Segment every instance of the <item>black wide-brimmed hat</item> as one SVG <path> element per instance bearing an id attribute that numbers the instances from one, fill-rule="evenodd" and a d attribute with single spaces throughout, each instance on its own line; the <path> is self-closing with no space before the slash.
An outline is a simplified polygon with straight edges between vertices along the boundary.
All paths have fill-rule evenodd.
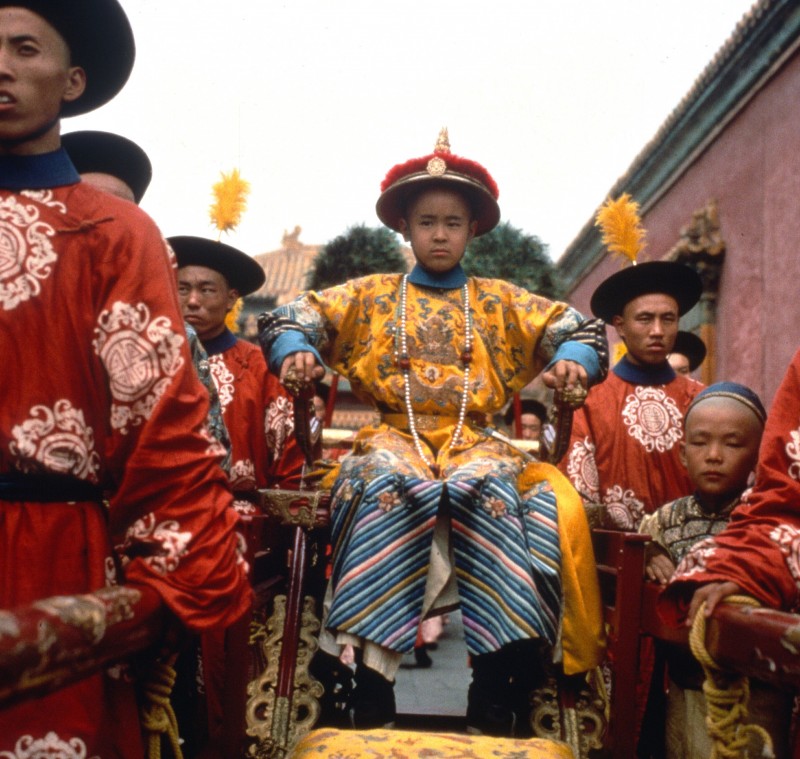
<path id="1" fill-rule="evenodd" d="M 635 298 L 649 294 L 665 294 L 674 298 L 678 305 L 679 315 L 685 314 L 697 303 L 702 293 L 702 282 L 698 274 L 692 268 L 676 262 L 664 261 L 653 261 L 630 266 L 610 276 L 597 287 L 591 298 L 590 305 L 593 314 L 607 322 L 611 322 L 615 316 L 621 315 L 626 305 Z"/>
<path id="2" fill-rule="evenodd" d="M 532 414 L 538 417 L 543 424 L 547 422 L 548 416 L 546 405 L 534 399 L 521 399 L 521 414 Z M 504 417 L 505 424 L 510 426 L 514 420 L 514 403 L 512 402 L 506 411 Z"/>
<path id="3" fill-rule="evenodd" d="M 131 73 L 135 56 L 134 37 L 127 17 L 117 0 L 0 0 L 0 7 L 19 7 L 28 9 L 45 19 L 63 38 L 70 49 L 71 65 L 83 68 L 86 73 L 86 87 L 84 92 L 77 100 L 62 105 L 62 116 L 73 116 L 89 112 L 108 102 L 121 90 Z"/>
<path id="4" fill-rule="evenodd" d="M 245 253 L 229 245 L 210 239 L 192 236 L 176 236 L 167 238 L 169 243 L 175 253 L 179 267 L 190 266 L 202 266 L 218 272 L 225 276 L 231 287 L 236 289 L 241 297 L 256 291 L 264 284 L 266 277 L 264 270 L 254 259 Z"/>
<path id="5" fill-rule="evenodd" d="M 134 142 L 117 134 L 100 131 L 86 130 L 62 134 L 61 141 L 80 175 L 93 172 L 111 175 L 120 179 L 132 190 L 136 203 L 140 202 L 152 178 L 152 165 L 145 151 Z"/>
<path id="6" fill-rule="evenodd" d="M 470 200 L 473 213 L 477 222 L 476 236 L 480 236 L 494 228 L 500 220 L 500 211 L 498 203 L 499 192 L 495 181 L 484 167 L 476 162 L 451 153 L 446 129 L 442 128 L 433 153 L 398 164 L 388 172 L 381 185 L 381 194 L 376 204 L 377 215 L 384 224 L 396 231 L 400 231 L 400 220 L 405 216 L 408 198 L 424 189 L 436 187 L 449 187 L 465 194 Z"/>
<path id="7" fill-rule="evenodd" d="M 693 371 L 699 367 L 705 358 L 707 352 L 706 345 L 700 337 L 691 332 L 681 330 L 677 332 L 676 340 L 671 353 L 678 353 L 687 357 L 689 364 L 690 371 Z"/>

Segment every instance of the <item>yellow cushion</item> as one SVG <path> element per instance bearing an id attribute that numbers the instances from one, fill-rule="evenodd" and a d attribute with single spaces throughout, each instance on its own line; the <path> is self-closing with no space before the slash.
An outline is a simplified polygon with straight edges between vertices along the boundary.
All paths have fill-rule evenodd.
<path id="1" fill-rule="evenodd" d="M 517 739 L 455 734 L 378 729 L 362 731 L 321 728 L 311 732 L 300 741 L 291 755 L 292 759 L 301 759 L 305 757 L 327 757 L 331 759 L 379 759 L 383 757 L 394 759 L 418 759 L 423 756 L 435 759 L 463 759 L 464 757 L 494 759 L 549 759 L 556 758 L 573 759 L 573 753 L 566 743 L 540 739 Z"/>

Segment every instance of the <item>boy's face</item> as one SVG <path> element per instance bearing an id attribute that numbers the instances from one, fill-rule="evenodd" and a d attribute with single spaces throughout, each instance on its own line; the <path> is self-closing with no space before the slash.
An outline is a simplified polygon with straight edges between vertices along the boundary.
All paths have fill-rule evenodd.
<path id="1" fill-rule="evenodd" d="M 226 279 L 221 273 L 209 268 L 200 266 L 183 266 L 178 271 L 178 288 L 183 317 L 196 331 L 201 341 L 206 341 L 221 334 L 225 327 L 225 318 L 238 299 L 238 291 L 230 287 Z"/>
<path id="2" fill-rule="evenodd" d="M 740 493 L 747 487 L 748 479 L 756 464 L 762 432 L 762 426 L 755 414 L 740 402 L 729 398 L 710 398 L 702 401 L 692 409 L 686 420 L 685 438 L 681 446 L 681 460 L 686 467 L 690 478 L 699 492 L 705 496 L 711 505 L 722 505 Z"/>
<path id="3" fill-rule="evenodd" d="M 477 221 L 473 220 L 468 202 L 457 192 L 444 188 L 432 188 L 421 193 L 409 204 L 405 218 L 400 221 L 401 231 L 405 240 L 409 241 L 417 261 L 426 270 L 433 273 L 444 273 L 454 268 L 460 261 L 464 254 L 467 245 L 474 237 Z"/>
<path id="4" fill-rule="evenodd" d="M 37 14 L 21 7 L 1 7 L 0 12 L 0 154 L 30 155 L 55 150 L 59 145 L 59 115 L 63 103 L 74 101 L 83 93 L 85 86 L 85 74 L 81 68 L 70 66 L 70 55 L 67 45 L 53 27 Z"/>
<path id="5" fill-rule="evenodd" d="M 652 293 L 640 296 L 627 303 L 622 314 L 614 317 L 612 323 L 627 347 L 628 357 L 635 365 L 657 365 L 663 363 L 673 348 L 677 334 L 679 321 L 678 304 L 674 298 L 665 294 Z"/>

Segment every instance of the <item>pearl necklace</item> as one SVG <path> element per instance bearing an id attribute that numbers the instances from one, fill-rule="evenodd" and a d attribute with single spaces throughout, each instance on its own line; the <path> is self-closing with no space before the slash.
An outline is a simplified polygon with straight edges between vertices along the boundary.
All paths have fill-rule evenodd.
<path id="1" fill-rule="evenodd" d="M 438 465 L 429 459 L 422 445 L 417 428 L 411 400 L 410 372 L 411 366 L 408 350 L 407 327 L 407 302 L 408 274 L 401 279 L 400 300 L 400 308 L 399 350 L 395 350 L 397 363 L 403 374 L 404 396 L 409 428 L 417 452 L 438 478 L 440 472 Z M 460 441 L 466 416 L 469 391 L 470 366 L 472 361 L 472 321 L 468 286 L 466 282 L 462 288 L 462 297 L 465 327 L 465 336 L 464 349 L 460 357 L 461 361 L 464 366 L 464 376 L 457 423 L 450 442 L 445 450 Z M 395 345 L 399 343 L 396 338 Z"/>

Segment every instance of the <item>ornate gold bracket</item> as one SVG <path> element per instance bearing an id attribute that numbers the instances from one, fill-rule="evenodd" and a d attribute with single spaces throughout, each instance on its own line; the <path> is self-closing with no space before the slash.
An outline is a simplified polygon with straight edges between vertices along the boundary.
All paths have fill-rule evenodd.
<path id="1" fill-rule="evenodd" d="M 290 526 L 298 526 L 308 529 L 324 526 L 329 523 L 329 512 L 330 494 L 325 490 L 313 491 L 306 491 L 275 489 L 263 489 L 257 491 L 257 502 L 266 513 L 278 521 L 281 525 Z"/>
<path id="2" fill-rule="evenodd" d="M 319 717 L 320 708 L 318 700 L 323 695 L 323 686 L 309 674 L 309 663 L 318 646 L 316 636 L 320 629 L 320 620 L 316 617 L 314 599 L 309 596 L 305 597 L 301 617 L 301 625 L 291 697 L 277 697 L 278 675 L 286 610 L 286 596 L 280 595 L 274 599 L 273 612 L 265 624 L 254 636 L 254 642 L 259 645 L 266 661 L 266 666 L 262 674 L 248 684 L 248 700 L 246 709 L 247 735 L 257 740 L 248 748 L 248 756 L 264 759 L 282 759 L 289 755 L 298 740 L 312 729 Z"/>
<path id="3" fill-rule="evenodd" d="M 560 692 L 558 680 L 550 676 L 545 684 L 531 693 L 531 726 L 536 737 L 565 742 L 570 746 L 575 757 L 581 759 L 586 759 L 593 750 L 603 749 L 603 738 L 607 724 L 606 713 L 606 705 L 603 695 L 604 689 L 598 681 L 601 677 L 598 669 L 591 673 L 577 691 Z"/>
<path id="4" fill-rule="evenodd" d="M 707 349 L 707 355 L 702 367 L 702 381 L 708 385 L 714 381 L 716 374 L 716 306 L 722 269 L 724 263 L 726 246 L 720 228 L 717 200 L 711 199 L 701 208 L 693 212 L 691 222 L 681 228 L 679 240 L 664 258 L 683 263 L 695 269 L 701 278 L 703 287 L 699 308 L 699 323 L 697 330 Z"/>

